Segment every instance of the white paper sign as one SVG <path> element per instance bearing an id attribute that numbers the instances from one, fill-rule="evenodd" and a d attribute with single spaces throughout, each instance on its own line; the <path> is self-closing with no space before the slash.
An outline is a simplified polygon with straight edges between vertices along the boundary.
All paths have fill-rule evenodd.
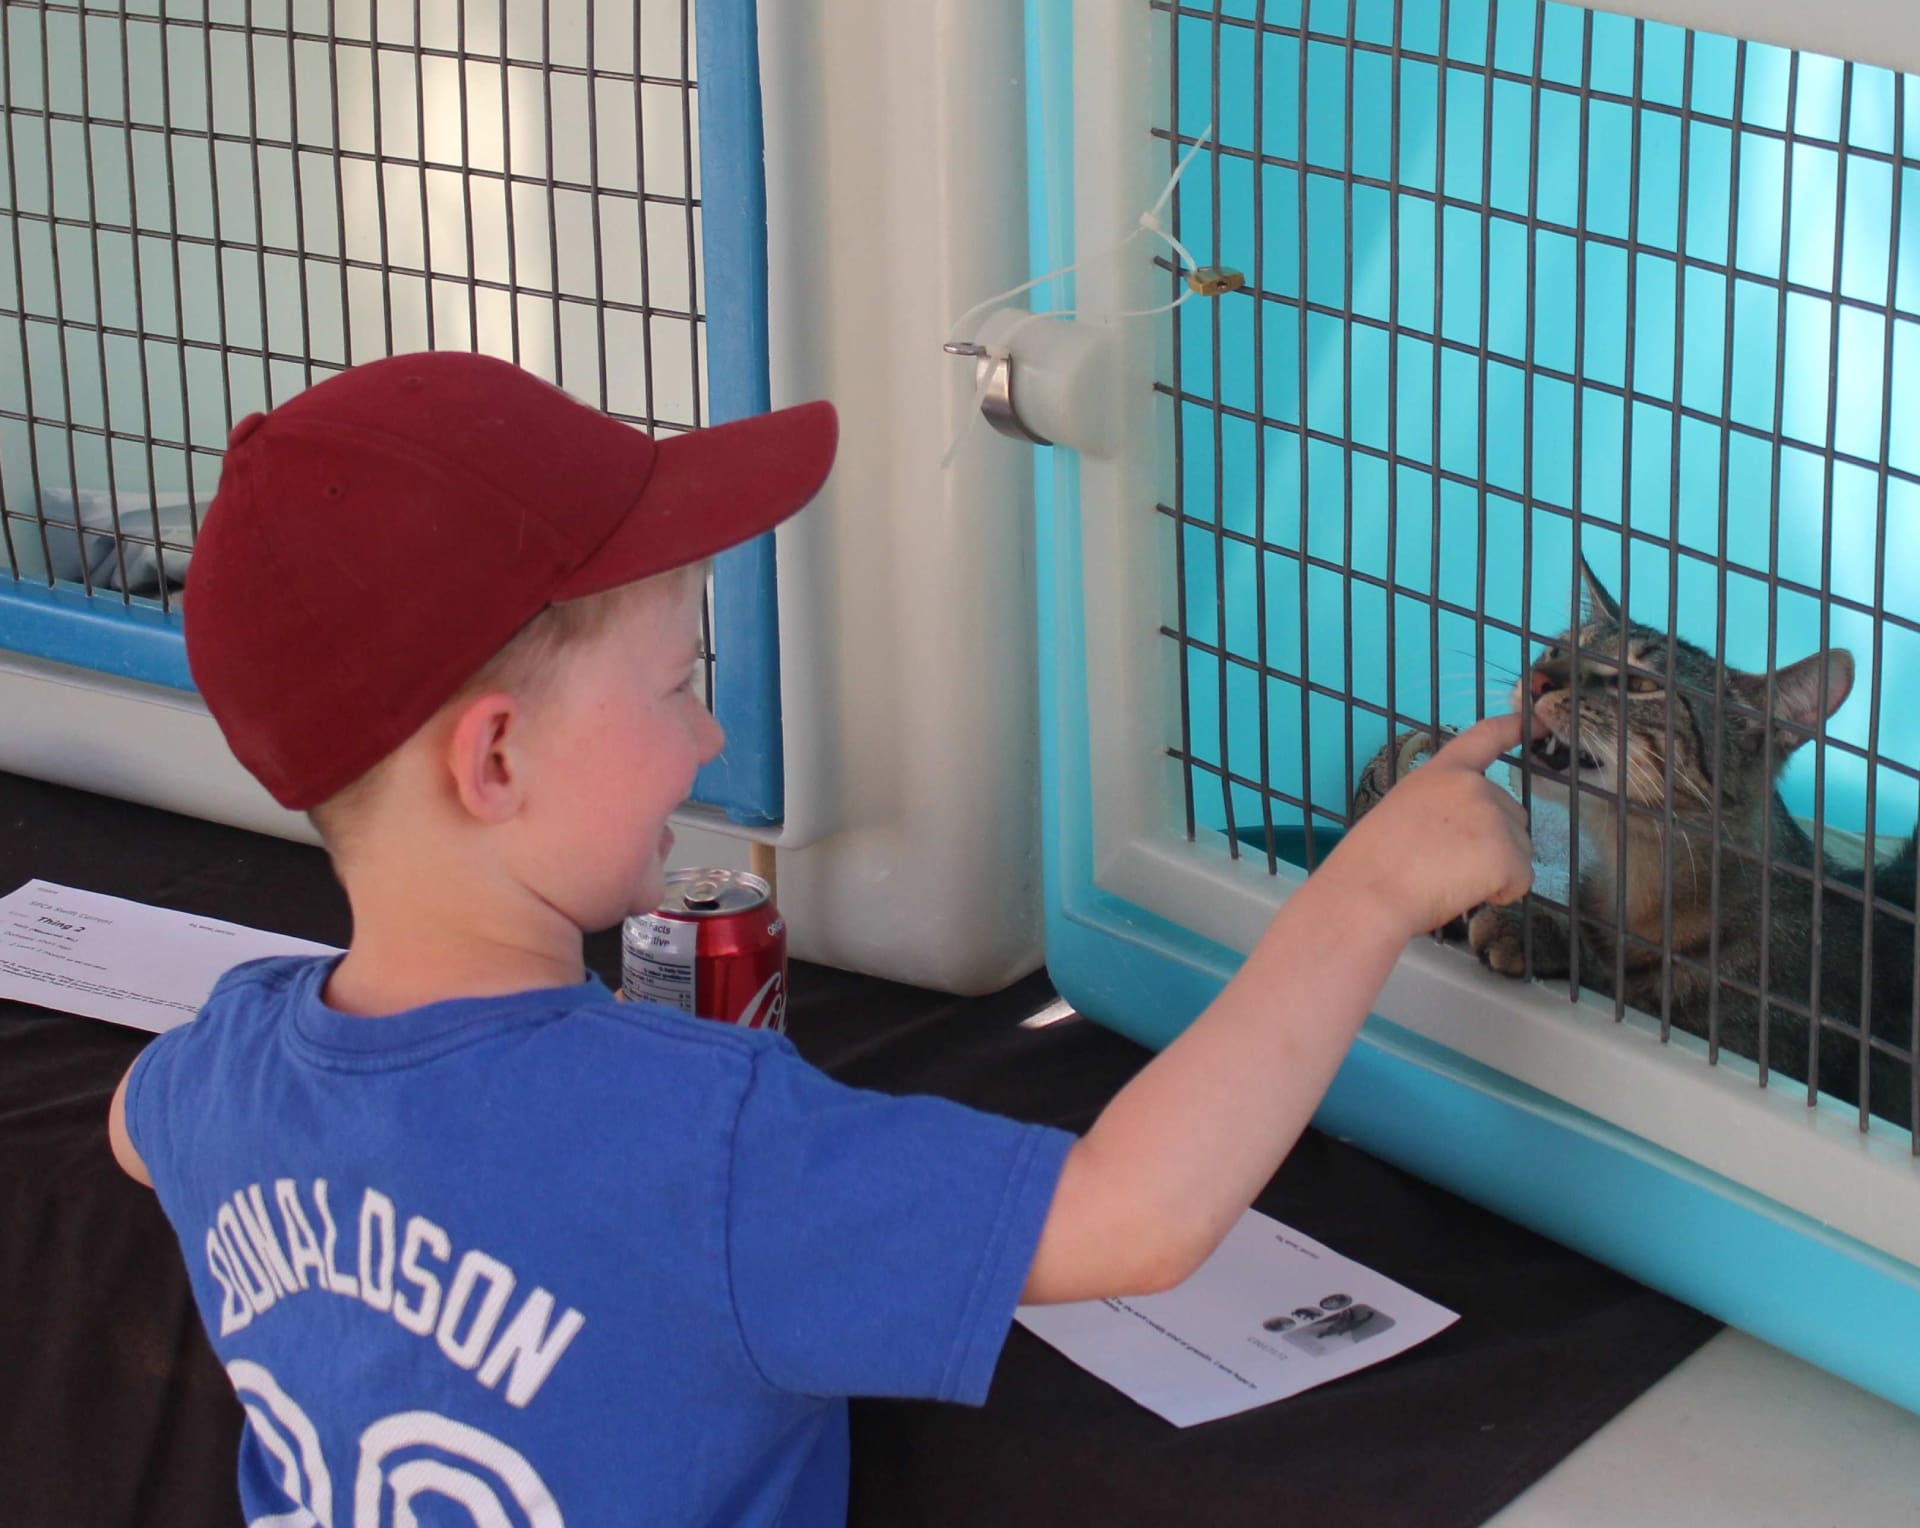
<path id="1" fill-rule="evenodd" d="M 0 997 L 161 1033 L 193 1018 L 220 976 L 237 964 L 263 956 L 339 953 L 330 946 L 41 881 L 32 881 L 0 900 Z"/>
<path id="2" fill-rule="evenodd" d="M 1209 1421 L 1289 1397 L 1397 1355 L 1438 1333 L 1459 1318 L 1453 1313 L 1250 1208 L 1203 1266 L 1178 1287 L 1162 1294 L 1019 1309 L 1018 1321 L 1079 1365 L 1179 1427 Z"/>

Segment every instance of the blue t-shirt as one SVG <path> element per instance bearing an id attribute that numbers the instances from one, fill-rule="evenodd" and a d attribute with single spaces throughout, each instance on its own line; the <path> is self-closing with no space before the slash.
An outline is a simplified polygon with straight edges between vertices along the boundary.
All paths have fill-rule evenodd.
<path id="1" fill-rule="evenodd" d="M 203 1319 L 247 1412 L 239 1484 L 250 1523 L 301 1524 L 535 1525 L 844 1523 L 848 1468 L 845 1396 L 983 1401 L 1072 1137 L 927 1098 L 901 1099 L 845 1088 L 803 1062 L 785 1038 L 615 1001 L 597 982 L 500 998 L 447 1001 L 375 1021 L 339 1015 L 318 999 L 333 959 L 255 961 L 224 976 L 195 1022 L 162 1036 L 139 1057 L 127 1087 L 126 1125 L 181 1242 Z"/>

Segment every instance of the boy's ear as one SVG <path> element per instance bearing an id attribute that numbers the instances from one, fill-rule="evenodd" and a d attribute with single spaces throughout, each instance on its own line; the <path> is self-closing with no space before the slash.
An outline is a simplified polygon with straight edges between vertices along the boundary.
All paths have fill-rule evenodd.
<path id="1" fill-rule="evenodd" d="M 1595 612 L 1614 622 L 1618 622 L 1621 614 L 1619 606 L 1606 591 L 1583 554 L 1579 558 L 1582 592 L 1591 612 Z"/>
<path id="2" fill-rule="evenodd" d="M 455 716 L 444 746 L 443 758 L 454 793 L 463 809 L 478 821 L 491 824 L 506 821 L 516 813 L 521 803 L 521 781 L 518 770 L 518 740 L 525 716 L 519 702 L 510 694 L 491 690 L 466 702 Z"/>

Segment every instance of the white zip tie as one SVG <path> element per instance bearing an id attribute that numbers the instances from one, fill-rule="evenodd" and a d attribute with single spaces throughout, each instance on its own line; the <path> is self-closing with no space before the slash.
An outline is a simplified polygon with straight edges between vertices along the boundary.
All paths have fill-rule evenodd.
<path id="1" fill-rule="evenodd" d="M 1134 227 L 1104 251 L 1029 280 L 979 302 L 962 314 L 950 327 L 948 346 L 963 343 L 958 335 L 971 321 L 1010 299 L 1079 269 L 1091 259 L 1107 258 L 1117 254 L 1144 232 L 1161 239 L 1172 249 L 1185 275 L 1200 268 L 1192 255 L 1164 225 L 1159 215 L 1171 198 L 1180 179 L 1212 134 L 1213 124 L 1209 122 L 1182 157 L 1151 207 L 1140 214 Z M 976 368 L 981 360 L 996 364 L 1011 358 L 1010 340 L 1028 325 L 1043 319 L 1062 320 L 1078 315 L 1079 308 L 1034 312 L 1019 320 L 991 345 L 976 346 Z M 975 422 L 981 417 L 981 409 L 992 383 L 992 364 L 984 368 L 967 416 L 942 459 L 943 471 L 950 465 Z M 1197 293 L 1191 282 L 1175 299 L 1148 309 L 1123 311 L 1108 315 L 1115 319 L 1149 318 L 1173 311 Z"/>

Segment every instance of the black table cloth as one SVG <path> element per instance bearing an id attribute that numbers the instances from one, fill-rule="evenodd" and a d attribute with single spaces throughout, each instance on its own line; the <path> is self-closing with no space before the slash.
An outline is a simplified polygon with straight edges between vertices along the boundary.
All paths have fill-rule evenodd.
<path id="1" fill-rule="evenodd" d="M 1310 1132 L 1256 1203 L 1261 1209 L 1461 1314 L 1455 1326 L 1404 1356 L 1286 1402 L 1192 1429 L 1173 1429 L 1016 1327 L 984 1408 L 855 1402 L 852 1519 L 857 1525 L 1187 1524 L 1472 1526 L 1483 1522 L 1718 1329 L 1710 1319 L 1321 1134 Z M 176 1242 L 150 1194 L 120 1175 L 106 1147 L 105 1112 L 115 1083 L 149 1035 L 0 1001 L 0 1521 L 17 1528 L 238 1524 L 233 1464 L 240 1415 L 193 1310 Z M 1083 1129 L 1148 1055 L 1137 1045 L 1081 1019 L 1030 1031 L 1019 1024 L 1053 996 L 1042 974 L 988 998 L 962 999 L 796 963 L 788 1031 L 807 1057 L 848 1083 L 895 1092 L 931 1092 L 1026 1119 Z M 346 902 L 318 850 L 0 773 L 0 895 L 35 877 L 341 945 L 349 935 Z M 590 940 L 590 962 L 610 982 L 617 978 L 617 939 Z"/>

